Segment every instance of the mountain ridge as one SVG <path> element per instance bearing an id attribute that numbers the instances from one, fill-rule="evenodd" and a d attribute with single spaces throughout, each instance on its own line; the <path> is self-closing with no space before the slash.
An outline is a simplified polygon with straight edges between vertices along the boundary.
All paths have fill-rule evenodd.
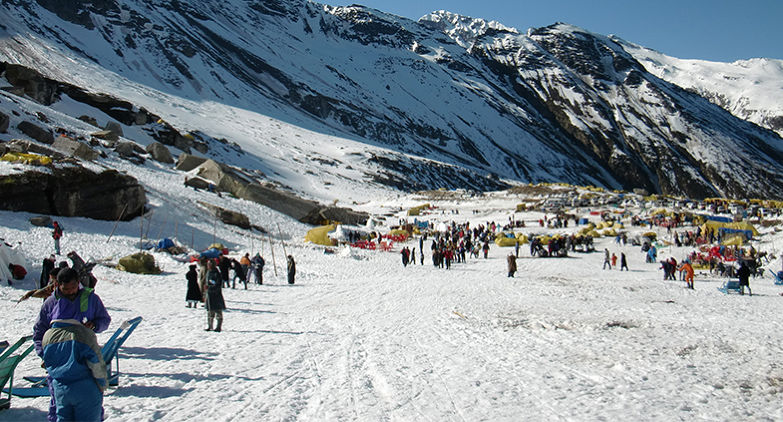
<path id="1" fill-rule="evenodd" d="M 0 11 L 8 24 L 1 29 L 10 36 L 0 44 L 0 60 L 23 64 L 49 63 L 43 73 L 84 86 L 101 86 L 104 91 L 116 91 L 175 125 L 189 126 L 195 123 L 162 102 L 212 102 L 256 114 L 253 122 L 266 116 L 303 128 L 389 150 L 385 154 L 435 162 L 516 182 L 562 182 L 694 196 L 783 196 L 780 136 L 737 119 L 699 97 L 652 75 L 615 41 L 562 23 L 522 33 L 499 24 L 442 12 L 433 13 L 417 22 L 358 6 L 334 7 L 299 1 L 205 2 L 194 5 L 177 2 L 133 1 L 71 2 L 68 9 L 59 2 L 5 1 Z M 420 171 L 410 174 L 387 159 L 361 163 L 368 174 L 376 164 L 399 180 L 415 180 Z M 470 178 L 449 186 L 485 189 L 491 185 Z M 436 29 L 445 22 L 467 24 L 458 31 Z M 247 146 L 269 140 L 231 139 Z M 405 190 L 424 184 L 417 182 L 394 186 Z M 256 155 L 257 165 L 268 166 L 270 160 Z M 43 29 L 34 27 L 33 20 L 46 22 Z M 423 179 L 437 182 L 437 171 Z M 228 125 L 230 117 L 214 116 Z"/>

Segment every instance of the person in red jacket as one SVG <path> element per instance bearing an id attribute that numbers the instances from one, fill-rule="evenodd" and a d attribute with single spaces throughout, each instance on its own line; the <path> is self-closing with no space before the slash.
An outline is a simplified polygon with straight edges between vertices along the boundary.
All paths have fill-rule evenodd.
<path id="1" fill-rule="evenodd" d="M 53 221 L 53 229 L 52 236 L 54 240 L 54 244 L 55 250 L 56 255 L 60 255 L 60 243 L 59 241 L 62 236 L 63 232 L 62 229 L 57 221 Z"/>

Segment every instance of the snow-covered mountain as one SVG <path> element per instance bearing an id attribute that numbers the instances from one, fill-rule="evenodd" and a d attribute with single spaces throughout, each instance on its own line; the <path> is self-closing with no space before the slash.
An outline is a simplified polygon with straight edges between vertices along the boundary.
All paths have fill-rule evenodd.
<path id="1" fill-rule="evenodd" d="M 758 58 L 727 63 L 680 59 L 613 37 L 627 51 L 644 66 L 647 71 L 662 79 L 697 93 L 729 111 L 736 116 L 775 131 L 783 136 L 783 60 Z"/>
<path id="2" fill-rule="evenodd" d="M 702 97 L 654 76 L 612 39 L 560 23 L 523 34 L 500 24 L 437 11 L 416 22 L 359 6 L 333 7 L 297 0 L 173 2 L 151 1 L 7 1 L 0 8 L 0 60 L 34 68 L 51 78 L 122 98 L 159 116 L 184 131 L 200 131 L 239 144 L 251 157 L 236 157 L 234 164 L 261 170 L 273 180 L 291 185 L 286 175 L 302 175 L 294 163 L 308 162 L 304 183 L 317 184 L 334 173 L 335 164 L 352 168 L 360 181 L 407 190 L 443 187 L 495 188 L 501 185 L 497 178 L 522 182 L 566 182 L 694 196 L 783 197 L 783 147 L 779 135 L 737 118 Z M 302 142 L 289 134 L 331 141 Z"/>

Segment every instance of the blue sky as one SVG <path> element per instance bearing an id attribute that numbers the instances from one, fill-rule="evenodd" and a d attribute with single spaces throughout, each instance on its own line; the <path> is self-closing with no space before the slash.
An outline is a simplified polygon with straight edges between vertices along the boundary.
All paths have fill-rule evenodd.
<path id="1" fill-rule="evenodd" d="M 783 0 L 655 0 L 651 1 L 623 0 L 401 0 L 393 1 L 367 0 L 340 1 L 330 0 L 314 0 L 318 2 L 334 5 L 360 4 L 415 20 L 431 11 L 444 9 L 455 13 L 497 21 L 507 26 L 514 27 L 523 32 L 532 27 L 546 26 L 558 21 L 569 23 L 603 35 L 614 34 L 624 39 L 678 58 L 688 58 L 727 62 L 756 57 L 783 59 Z"/>

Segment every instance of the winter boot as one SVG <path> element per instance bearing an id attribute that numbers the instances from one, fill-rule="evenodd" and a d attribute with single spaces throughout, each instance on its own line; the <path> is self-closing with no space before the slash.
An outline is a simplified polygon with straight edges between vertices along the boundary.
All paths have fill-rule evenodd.
<path id="1" fill-rule="evenodd" d="M 222 328 L 222 319 L 218 319 L 217 321 L 217 325 L 214 331 L 217 332 L 221 332 Z"/>
<path id="2" fill-rule="evenodd" d="M 208 318 L 208 327 L 204 330 L 207 331 L 212 331 L 213 329 L 213 318 L 209 317 L 211 318 Z"/>

